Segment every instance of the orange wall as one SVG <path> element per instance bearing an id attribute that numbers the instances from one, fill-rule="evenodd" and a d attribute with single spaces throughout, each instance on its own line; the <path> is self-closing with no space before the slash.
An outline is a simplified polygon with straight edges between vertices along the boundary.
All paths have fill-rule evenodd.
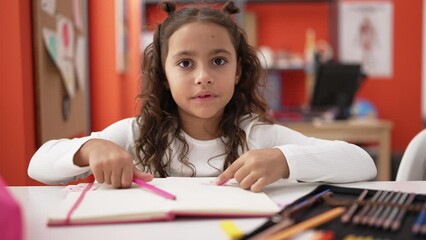
<path id="1" fill-rule="evenodd" d="M 423 128 L 421 113 L 421 66 L 422 12 L 422 1 L 393 0 L 394 8 L 394 27 L 393 68 L 394 72 L 393 77 L 385 79 L 369 78 L 362 87 L 358 96 L 369 100 L 377 107 L 380 118 L 388 119 L 392 121 L 394 125 L 392 135 L 392 150 L 402 152 L 413 136 Z M 277 4 L 250 4 L 248 10 L 256 12 L 258 27 L 258 45 L 268 45 L 274 49 L 285 48 L 299 52 L 303 52 L 305 31 L 308 27 L 314 29 L 318 39 L 329 39 L 328 24 L 328 5 L 323 3 L 301 4 Z M 283 92 L 293 99 L 283 99 L 285 103 L 295 104 L 293 97 L 302 100 L 303 86 L 299 81 L 302 76 L 296 72 L 284 73 Z"/>
<path id="2" fill-rule="evenodd" d="M 13 1 L 0 1 L 0 118 L 0 174 L 9 185 L 27 185 L 38 184 L 37 182 L 28 178 L 26 173 L 29 160 L 36 150 L 35 144 L 34 103 L 34 94 L 32 60 L 31 25 L 31 0 L 17 0 Z M 90 65 L 92 129 L 99 130 L 113 122 L 126 117 L 134 116 L 136 111 L 135 102 L 139 84 L 139 61 L 140 5 L 138 0 L 128 0 L 128 7 L 127 12 L 129 19 L 129 69 L 125 74 L 118 74 L 115 70 L 115 56 L 114 1 L 89 0 L 89 29 Z"/>
<path id="3" fill-rule="evenodd" d="M 34 112 L 33 90 L 32 67 L 30 15 L 30 1 L 20 0 L 15 1 L 0 1 L 0 30 L 1 34 L 0 41 L 0 149 L 0 174 L 7 184 L 16 184 L 23 185 L 30 182 L 26 175 L 27 164 L 35 149 Z"/>
<path id="4" fill-rule="evenodd" d="M 115 1 L 93 0 L 89 1 L 90 61 L 91 96 L 92 130 L 101 130 L 110 124 L 122 118 L 135 116 L 137 110 L 135 98 L 138 93 L 139 85 L 139 68 L 140 58 L 139 43 L 141 24 L 141 15 L 139 0 L 127 0 L 128 4 L 127 15 L 128 13 L 128 32 L 129 60 L 128 71 L 122 75 L 116 71 L 115 32 L 115 11 Z"/>

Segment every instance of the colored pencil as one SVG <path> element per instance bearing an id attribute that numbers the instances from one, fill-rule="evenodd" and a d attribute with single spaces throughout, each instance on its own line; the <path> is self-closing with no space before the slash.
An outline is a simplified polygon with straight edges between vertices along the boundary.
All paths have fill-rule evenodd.
<path id="1" fill-rule="evenodd" d="M 352 221 L 354 224 L 358 224 L 362 222 L 361 221 L 368 212 L 372 206 L 371 207 L 371 203 L 366 203 L 363 207 L 359 213 L 354 216 Z M 382 191 L 377 191 L 373 196 L 370 201 L 373 202 L 375 202 L 380 195 L 381 195 Z"/>
<path id="2" fill-rule="evenodd" d="M 346 208 L 342 207 L 337 207 L 320 214 L 306 220 L 293 226 L 283 230 L 269 237 L 268 240 L 276 240 L 285 239 L 295 235 L 306 230 L 319 226 L 328 222 L 342 215 L 346 210 Z"/>
<path id="3" fill-rule="evenodd" d="M 226 233 L 230 240 L 236 240 L 240 239 L 243 235 L 243 233 L 235 224 L 232 220 L 224 220 L 220 222 L 220 225 L 224 232 Z"/>
<path id="4" fill-rule="evenodd" d="M 409 194 L 405 192 L 400 196 L 400 197 L 397 203 L 397 204 L 398 205 L 393 207 L 391 212 L 389 216 L 385 221 L 383 225 L 383 227 L 385 230 L 389 229 L 394 220 L 397 215 L 398 211 L 399 213 L 400 207 L 404 205 L 405 200 Z"/>
<path id="5" fill-rule="evenodd" d="M 379 197 L 376 201 L 373 202 L 372 207 L 371 207 L 369 212 L 363 218 L 361 222 L 362 224 L 367 225 L 375 214 L 376 212 L 379 208 L 379 204 L 380 204 L 385 201 L 384 200 L 387 195 L 388 192 L 386 191 L 382 191 L 381 195 Z"/>
<path id="6" fill-rule="evenodd" d="M 293 225 L 295 222 L 293 219 L 289 218 L 284 218 L 279 222 L 256 235 L 252 238 L 249 239 L 254 240 L 266 240 L 274 234 Z"/>
<path id="7" fill-rule="evenodd" d="M 421 231 L 422 225 L 425 225 L 426 221 L 426 201 L 422 209 L 419 214 L 413 226 L 412 227 L 412 232 L 415 234 L 419 234 Z"/>
<path id="8" fill-rule="evenodd" d="M 383 201 L 379 202 L 379 204 L 375 212 L 374 213 L 368 221 L 368 225 L 371 226 L 376 226 L 379 222 L 380 217 L 382 214 L 382 213 L 386 208 L 386 206 L 385 205 L 389 203 L 394 195 L 397 193 L 393 192 L 385 192 L 387 193 L 386 197 L 384 197 Z"/>
<path id="9" fill-rule="evenodd" d="M 348 223 L 356 211 L 358 207 L 360 202 L 363 200 L 368 193 L 368 191 L 366 188 L 359 196 L 356 201 L 352 204 L 348 211 L 341 217 L 341 221 L 344 223 Z"/>
<path id="10" fill-rule="evenodd" d="M 415 197 L 415 195 L 414 193 L 410 193 L 406 201 L 399 212 L 398 216 L 396 218 L 393 222 L 391 226 L 391 230 L 395 231 L 399 229 L 401 225 L 401 223 L 405 214 L 407 209 L 406 209 L 413 201 Z"/>
<path id="11" fill-rule="evenodd" d="M 316 203 L 325 196 L 332 195 L 331 189 L 327 189 L 310 197 L 309 197 L 302 201 L 290 207 L 286 210 L 281 213 L 275 215 L 271 218 L 271 222 L 275 223 L 275 224 L 266 229 L 265 229 L 258 233 L 251 239 L 255 240 L 266 239 L 273 234 L 290 226 L 294 224 L 295 221 L 291 218 L 294 214 L 310 207 Z"/>
<path id="12" fill-rule="evenodd" d="M 396 192 L 393 197 L 390 201 L 390 206 L 385 206 L 385 208 L 383 212 L 378 218 L 375 224 L 376 227 L 384 227 L 385 220 L 387 219 L 391 212 L 393 208 L 392 206 L 393 206 L 396 204 L 402 193 L 400 192 Z"/>
<path id="13" fill-rule="evenodd" d="M 287 210 L 282 213 L 280 213 L 284 216 L 291 216 L 294 214 L 307 208 L 310 207 L 316 203 L 325 196 L 331 196 L 332 194 L 333 193 L 329 190 L 331 189 L 327 189 L 308 198 L 303 201 L 302 201 L 291 207 Z"/>
<path id="14" fill-rule="evenodd" d="M 140 186 L 151 191 L 152 192 L 167 199 L 174 200 L 176 200 L 176 196 L 170 193 L 156 187 L 155 186 L 141 180 L 136 178 L 133 178 L 133 182 L 134 182 Z"/>

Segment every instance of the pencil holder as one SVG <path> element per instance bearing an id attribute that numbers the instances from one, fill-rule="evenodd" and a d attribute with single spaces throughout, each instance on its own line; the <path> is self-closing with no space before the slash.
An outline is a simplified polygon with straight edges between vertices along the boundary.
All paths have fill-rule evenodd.
<path id="1" fill-rule="evenodd" d="M 341 218 L 341 221 L 346 224 L 351 223 L 355 225 L 361 225 L 385 230 L 394 231 L 399 230 L 406 216 L 410 214 L 417 215 L 416 219 L 411 228 L 411 232 L 416 235 L 426 235 L 426 201 L 414 202 L 416 198 L 416 194 L 413 193 L 389 191 L 377 191 L 369 197 L 368 190 L 365 189 L 352 203 L 341 203 L 349 208 Z M 331 205 L 339 205 L 335 202 L 330 201 L 324 203 Z"/>
<path id="2" fill-rule="evenodd" d="M 403 192 L 350 188 L 323 184 L 319 186 L 311 192 L 293 202 L 281 210 L 279 214 L 269 219 L 256 229 L 246 234 L 242 239 L 263 239 L 265 235 L 272 236 L 282 236 L 285 232 L 319 217 L 325 214 L 337 213 L 333 218 L 328 218 L 319 224 L 313 225 L 308 230 L 327 232 L 332 232 L 334 239 L 362 239 L 356 237 L 363 237 L 363 239 L 425 239 L 426 233 L 426 195 Z"/>

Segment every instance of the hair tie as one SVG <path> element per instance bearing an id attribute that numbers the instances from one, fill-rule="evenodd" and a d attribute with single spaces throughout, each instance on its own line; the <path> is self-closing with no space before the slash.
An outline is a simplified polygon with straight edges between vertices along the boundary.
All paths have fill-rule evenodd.
<path id="1" fill-rule="evenodd" d="M 173 14 L 176 9 L 176 4 L 174 2 L 170 1 L 164 1 L 160 3 L 160 6 L 162 9 L 164 11 L 169 15 Z"/>
<path id="2" fill-rule="evenodd" d="M 235 14 L 240 12 L 240 9 L 237 7 L 233 1 L 229 1 L 225 3 L 223 7 L 223 11 L 229 14 L 230 15 Z"/>

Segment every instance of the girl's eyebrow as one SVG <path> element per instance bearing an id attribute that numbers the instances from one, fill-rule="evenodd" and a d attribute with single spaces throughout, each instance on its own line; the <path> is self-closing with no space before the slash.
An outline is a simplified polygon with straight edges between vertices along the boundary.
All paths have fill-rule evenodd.
<path id="1" fill-rule="evenodd" d="M 182 50 L 183 51 L 179 51 L 172 56 L 174 58 L 184 56 L 191 56 L 196 54 L 192 51 Z"/>
<path id="2" fill-rule="evenodd" d="M 215 49 L 211 51 L 211 55 L 220 54 L 220 53 L 228 55 L 231 55 L 231 52 L 225 49 Z"/>
<path id="3" fill-rule="evenodd" d="M 184 56 L 193 56 L 197 54 L 193 51 L 185 50 L 181 50 L 183 51 L 179 51 L 172 56 L 174 58 Z M 231 55 L 231 52 L 225 49 L 212 49 L 209 54 L 211 55 L 222 54 Z"/>

